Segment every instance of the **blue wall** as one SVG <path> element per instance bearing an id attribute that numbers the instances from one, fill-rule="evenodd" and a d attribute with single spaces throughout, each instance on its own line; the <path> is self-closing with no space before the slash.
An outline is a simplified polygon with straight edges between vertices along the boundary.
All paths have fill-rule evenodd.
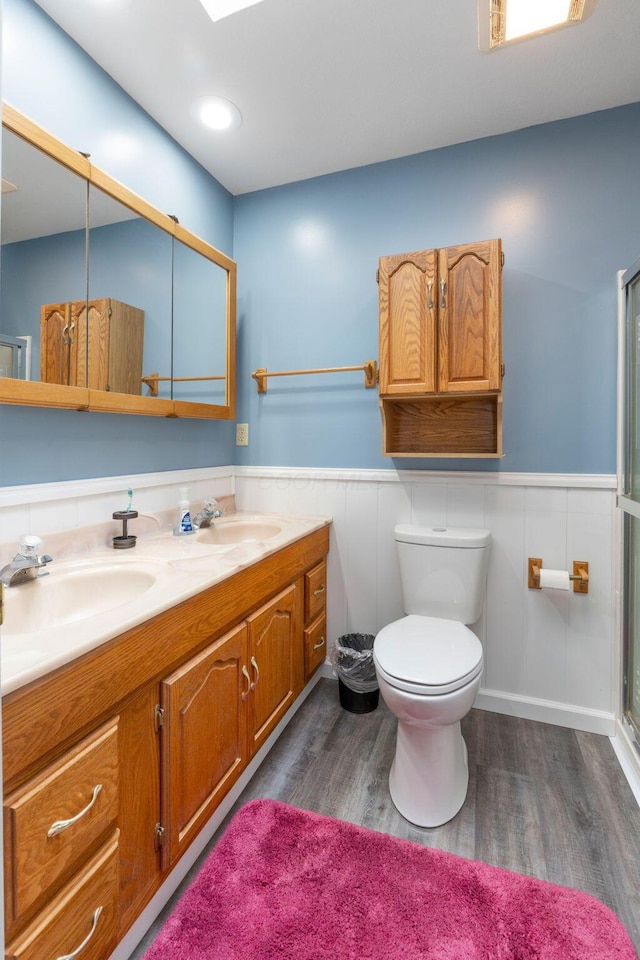
<path id="1" fill-rule="evenodd" d="M 139 106 L 30 0 L 3 0 L 2 97 L 65 142 L 91 154 L 93 161 L 160 209 L 178 216 L 182 224 L 227 254 L 233 254 L 233 203 L 231 195 L 164 132 Z M 186 468 L 231 463 L 234 455 L 233 424 L 222 423 L 0 406 L 0 485 L 6 485 Z"/>
<path id="2" fill-rule="evenodd" d="M 400 467 L 543 472 L 615 473 L 617 300 L 616 273 L 640 255 L 640 103 L 235 198 L 235 257 L 239 265 L 239 419 L 250 423 L 250 447 L 235 453 L 241 463 L 386 468 L 392 463 L 381 455 L 381 430 L 376 391 L 364 389 L 359 375 L 270 380 L 267 395 L 258 396 L 248 377 L 258 366 L 274 370 L 356 364 L 377 356 L 377 259 L 382 255 L 501 237 L 506 257 L 504 273 L 504 458 L 498 461 L 466 460 L 397 460 Z"/>
<path id="3" fill-rule="evenodd" d="M 380 255 L 502 236 L 506 259 L 504 274 L 504 458 L 500 460 L 398 460 L 395 465 L 408 468 L 615 473 L 616 273 L 640 255 L 640 191 L 637 184 L 640 149 L 640 104 L 538 127 L 239 197 L 235 201 L 29 0 L 4 0 L 3 96 L 62 139 L 92 153 L 94 161 L 213 244 L 233 255 L 238 263 L 238 419 L 250 423 L 250 447 L 235 449 L 231 425 L 0 407 L 0 485 L 225 463 L 343 467 L 387 467 L 393 464 L 381 455 L 381 431 L 376 391 L 364 389 L 359 375 L 271 380 L 266 396 L 258 396 L 249 374 L 259 365 L 273 369 L 358 364 L 377 356 L 377 260 Z"/>

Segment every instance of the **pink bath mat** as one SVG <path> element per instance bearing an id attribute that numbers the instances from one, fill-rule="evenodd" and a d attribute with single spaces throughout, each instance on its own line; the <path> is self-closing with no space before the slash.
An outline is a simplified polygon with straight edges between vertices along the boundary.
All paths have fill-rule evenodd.
<path id="1" fill-rule="evenodd" d="M 592 896 L 385 835 L 269 800 L 256 800 L 244 806 L 236 815 L 145 956 L 145 960 L 429 960 L 638 960 L 624 927 L 612 911 Z"/>

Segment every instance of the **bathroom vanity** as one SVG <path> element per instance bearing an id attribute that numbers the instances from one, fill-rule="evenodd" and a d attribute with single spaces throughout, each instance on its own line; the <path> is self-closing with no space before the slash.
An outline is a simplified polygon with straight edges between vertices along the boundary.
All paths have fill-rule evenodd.
<path id="1" fill-rule="evenodd" d="M 206 584 L 206 556 L 183 558 L 177 564 L 175 598 L 184 597 L 185 583 L 195 582 L 191 595 L 172 604 L 172 582 L 161 584 L 162 610 L 147 617 L 153 601 L 146 601 L 146 619 L 116 634 L 5 694 L 3 704 L 6 960 L 37 960 L 78 954 L 84 960 L 105 960 L 157 890 L 325 659 L 326 558 L 329 547 L 329 520 L 318 519 L 277 540 L 276 545 Z M 77 624 L 68 625 L 68 636 L 80 635 Z"/>

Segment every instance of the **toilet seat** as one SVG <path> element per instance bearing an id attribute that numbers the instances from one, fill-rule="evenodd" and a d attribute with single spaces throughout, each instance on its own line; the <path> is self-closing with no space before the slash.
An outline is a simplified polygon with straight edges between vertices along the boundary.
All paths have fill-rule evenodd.
<path id="1" fill-rule="evenodd" d="M 480 641 L 468 627 L 459 622 L 423 616 L 409 615 L 384 627 L 376 636 L 373 652 L 375 666 L 379 673 L 389 684 L 397 689 L 426 696 L 450 693 L 463 687 L 472 681 L 481 673 L 483 666 L 483 650 Z"/>

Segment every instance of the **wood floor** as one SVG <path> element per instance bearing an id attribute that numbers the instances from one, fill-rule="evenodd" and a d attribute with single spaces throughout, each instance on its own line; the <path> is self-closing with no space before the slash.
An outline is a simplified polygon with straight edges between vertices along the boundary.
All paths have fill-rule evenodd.
<path id="1" fill-rule="evenodd" d="M 337 683 L 322 679 L 288 727 L 237 802 L 230 816 L 249 799 L 268 797 L 424 844 L 587 892 L 601 899 L 619 915 L 640 953 L 640 812 L 607 738 L 473 709 L 462 725 L 469 752 L 470 782 L 466 804 L 452 822 L 435 829 L 417 828 L 400 817 L 389 796 L 387 779 L 395 747 L 395 720 L 381 700 L 378 709 L 366 715 L 353 715 L 339 707 Z M 130 959 L 142 958 L 172 903 Z M 198 869 L 197 864 L 181 889 L 188 883 Z"/>

